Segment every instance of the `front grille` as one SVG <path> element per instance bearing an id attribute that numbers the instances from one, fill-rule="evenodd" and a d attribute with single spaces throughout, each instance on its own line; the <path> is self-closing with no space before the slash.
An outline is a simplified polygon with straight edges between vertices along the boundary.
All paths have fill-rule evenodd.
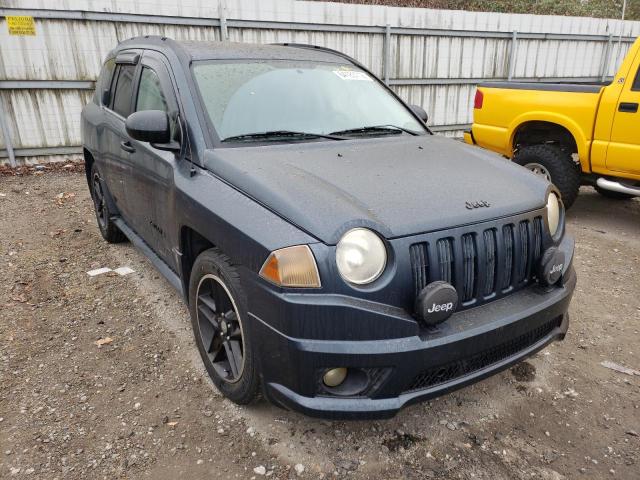
<path id="1" fill-rule="evenodd" d="M 456 230 L 457 234 L 453 235 L 443 232 L 427 235 L 427 240 L 410 245 L 410 258 L 415 296 L 427 285 L 433 281 L 442 280 L 452 284 L 458 292 L 461 302 L 460 309 L 469 308 L 518 290 L 531 283 L 535 276 L 535 265 L 542 254 L 543 237 L 542 216 L 532 216 L 524 219 L 506 220 L 498 225 L 483 225 Z"/>
<path id="2" fill-rule="evenodd" d="M 466 358 L 454 361 L 443 365 L 432 367 L 419 373 L 411 382 L 405 392 L 408 392 L 425 389 L 438 385 L 449 382 L 495 364 L 515 355 L 546 337 L 561 323 L 562 317 L 561 316 L 509 341 L 495 346 Z"/>

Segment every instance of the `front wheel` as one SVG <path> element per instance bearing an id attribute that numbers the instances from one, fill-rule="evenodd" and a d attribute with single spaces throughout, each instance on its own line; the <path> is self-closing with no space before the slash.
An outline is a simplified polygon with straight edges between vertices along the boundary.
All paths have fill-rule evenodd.
<path id="1" fill-rule="evenodd" d="M 577 197 L 579 190 L 581 173 L 576 165 L 570 155 L 565 152 L 557 146 L 552 144 L 542 144 L 524 147 L 518 150 L 513 159 L 514 162 L 532 171 L 532 172 L 543 176 L 557 187 L 561 194 L 565 208 L 569 208 L 573 204 Z"/>
<path id="2" fill-rule="evenodd" d="M 215 249 L 209 249 L 200 254 L 193 265 L 189 288 L 189 306 L 192 324 L 198 349 L 208 373 L 213 382 L 223 395 L 239 405 L 248 404 L 258 397 L 260 382 L 252 340 L 251 329 L 247 319 L 246 297 L 239 280 L 239 275 L 226 256 Z"/>

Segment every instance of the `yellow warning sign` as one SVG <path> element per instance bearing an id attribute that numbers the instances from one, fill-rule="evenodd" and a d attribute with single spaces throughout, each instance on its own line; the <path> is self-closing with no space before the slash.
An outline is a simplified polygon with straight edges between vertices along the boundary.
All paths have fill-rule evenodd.
<path id="1" fill-rule="evenodd" d="M 28 35 L 32 36 L 36 35 L 35 27 L 35 23 L 32 16 L 6 16 L 7 23 L 8 29 L 10 35 Z"/>

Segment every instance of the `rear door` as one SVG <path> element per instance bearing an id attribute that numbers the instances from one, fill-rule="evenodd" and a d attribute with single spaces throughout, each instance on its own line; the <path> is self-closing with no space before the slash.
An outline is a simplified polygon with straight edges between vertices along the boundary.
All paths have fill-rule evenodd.
<path id="1" fill-rule="evenodd" d="M 104 123 L 102 139 L 103 159 L 106 165 L 106 179 L 109 190 L 115 202 L 119 212 L 128 223 L 132 222 L 132 211 L 126 200 L 126 180 L 130 173 L 130 155 L 134 152 L 125 129 L 125 120 L 133 108 L 133 94 L 141 51 L 130 50 L 119 53 L 116 59 L 116 66 L 109 96 L 109 103 L 105 108 Z"/>
<path id="2" fill-rule="evenodd" d="M 640 53 L 637 53 L 634 65 L 619 97 L 611 132 L 611 138 L 607 153 L 606 166 L 610 170 L 640 175 Z"/>
<path id="3" fill-rule="evenodd" d="M 131 206 L 135 220 L 134 227 L 152 249 L 172 268 L 176 267 L 171 248 L 178 244 L 174 237 L 176 230 L 174 218 L 174 174 L 181 157 L 180 152 L 165 151 L 157 148 L 148 143 L 130 139 L 130 143 L 135 150 L 131 155 L 131 171 L 127 180 L 126 203 Z M 171 77 L 163 56 L 156 52 L 145 51 L 140 64 L 140 77 L 134 97 L 134 111 L 155 110 L 165 111 L 169 117 L 173 141 L 180 142 L 179 108 L 176 94 Z"/>

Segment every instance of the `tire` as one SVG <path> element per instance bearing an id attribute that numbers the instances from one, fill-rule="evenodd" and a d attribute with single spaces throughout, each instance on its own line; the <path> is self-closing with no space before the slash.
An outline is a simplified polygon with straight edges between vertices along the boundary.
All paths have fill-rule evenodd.
<path id="1" fill-rule="evenodd" d="M 636 196 L 619 192 L 610 191 L 610 190 L 603 189 L 595 185 L 595 190 L 601 195 L 610 199 L 619 200 L 628 200 L 636 197 Z"/>
<path id="2" fill-rule="evenodd" d="M 542 144 L 524 147 L 517 152 L 513 159 L 515 163 L 530 169 L 532 165 L 542 166 L 548 173 L 551 182 L 557 187 L 561 194 L 564 205 L 567 209 L 573 204 L 577 197 L 580 187 L 581 173 L 579 169 L 573 161 L 570 155 L 562 151 L 558 146 L 550 144 Z"/>
<path id="3" fill-rule="evenodd" d="M 108 243 L 120 243 L 128 239 L 126 237 L 111 220 L 111 214 L 105 194 L 106 186 L 94 161 L 91 168 L 90 187 L 91 196 L 94 204 L 94 208 L 99 229 L 102 236 Z"/>
<path id="4" fill-rule="evenodd" d="M 194 263 L 191 273 L 189 285 L 189 307 L 194 335 L 198 350 L 208 373 L 212 381 L 223 395 L 235 403 L 241 405 L 249 404 L 259 397 L 260 389 L 260 378 L 255 350 L 252 340 L 251 325 L 248 321 L 246 295 L 241 286 L 238 273 L 227 257 L 216 249 L 209 249 L 200 254 Z"/>

